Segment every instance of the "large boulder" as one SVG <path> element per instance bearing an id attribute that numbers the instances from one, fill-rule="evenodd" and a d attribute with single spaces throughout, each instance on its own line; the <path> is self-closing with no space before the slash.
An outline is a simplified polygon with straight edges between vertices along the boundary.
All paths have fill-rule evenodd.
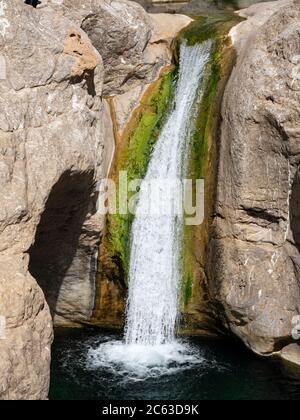
<path id="1" fill-rule="evenodd" d="M 0 400 L 7 399 L 11 400 L 34 399 L 47 399 L 49 384 L 49 374 L 51 354 L 52 330 L 52 324 L 48 308 L 43 293 L 28 271 L 28 257 L 24 255 L 0 255 L 0 262 L 0 339 L 0 352 L 1 356 L 0 367 Z"/>
<path id="2" fill-rule="evenodd" d="M 226 89 L 223 105 L 217 193 L 213 231 L 210 243 L 209 275 L 210 279 L 210 291 L 215 303 L 215 311 L 229 329 L 237 335 L 254 351 L 260 354 L 268 355 L 279 350 L 292 339 L 293 320 L 300 312 L 300 218 L 299 196 L 300 188 L 300 2 L 284 0 L 250 8 L 244 15 L 250 17 L 250 21 L 241 24 L 232 32 L 238 56 L 237 61 Z M 269 11 L 261 19 L 263 6 Z"/>
<path id="3" fill-rule="evenodd" d="M 48 0 L 44 5 L 42 1 L 41 7 L 46 6 L 58 11 L 80 26 L 89 36 L 94 46 L 103 57 L 105 71 L 103 96 L 112 96 L 125 93 L 129 90 L 154 81 L 159 76 L 161 69 L 171 63 L 170 47 L 166 52 L 161 39 L 153 39 L 152 35 L 156 28 L 156 19 L 151 18 L 141 6 L 135 2 L 124 0 L 89 0 L 85 1 L 77 0 L 63 0 L 59 2 L 52 0 Z M 182 17 L 180 22 L 175 18 L 169 20 L 166 16 L 167 21 L 173 20 L 169 32 L 174 35 L 192 20 L 186 17 Z M 174 31 L 175 25 L 178 31 Z"/>

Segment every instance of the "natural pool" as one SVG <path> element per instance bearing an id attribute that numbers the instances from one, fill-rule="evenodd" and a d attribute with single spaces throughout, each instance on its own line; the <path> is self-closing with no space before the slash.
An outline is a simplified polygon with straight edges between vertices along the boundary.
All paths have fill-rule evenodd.
<path id="1" fill-rule="evenodd" d="M 167 400 L 300 400 L 300 379 L 289 377 L 279 363 L 258 358 L 236 342 L 218 339 L 198 338 L 192 338 L 184 345 L 189 347 L 190 355 L 184 361 L 180 360 L 180 347 L 175 349 L 177 357 L 171 356 L 172 361 L 167 362 L 168 352 L 164 353 L 165 361 L 158 366 L 148 366 L 147 371 L 133 374 L 124 368 L 124 365 L 112 363 L 97 350 L 99 346 L 106 348 L 122 339 L 121 335 L 102 333 L 97 329 L 87 329 L 81 330 L 60 330 L 56 332 L 53 348 L 52 373 L 51 380 L 50 399 L 57 400 Z"/>

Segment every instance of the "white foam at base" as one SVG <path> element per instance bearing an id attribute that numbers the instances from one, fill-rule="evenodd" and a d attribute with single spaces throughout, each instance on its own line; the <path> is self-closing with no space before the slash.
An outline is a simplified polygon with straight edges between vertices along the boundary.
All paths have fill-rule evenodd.
<path id="1" fill-rule="evenodd" d="M 154 345 L 153 346 L 136 344 L 128 345 L 121 341 L 110 341 L 101 344 L 96 348 L 90 348 L 87 357 L 87 365 L 88 369 L 107 368 L 121 376 L 127 375 L 127 379 L 144 379 L 150 377 L 155 377 L 174 373 L 180 370 L 190 369 L 197 364 L 201 364 L 204 360 L 199 353 L 192 347 L 184 342 L 176 341 L 168 344 Z"/>

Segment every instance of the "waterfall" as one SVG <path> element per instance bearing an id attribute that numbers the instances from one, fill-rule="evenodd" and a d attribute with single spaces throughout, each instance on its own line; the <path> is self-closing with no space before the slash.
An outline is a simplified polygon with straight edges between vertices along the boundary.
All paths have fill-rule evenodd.
<path id="1" fill-rule="evenodd" d="M 178 294 L 181 275 L 180 271 L 181 235 L 183 224 L 183 212 L 171 212 L 146 213 L 150 203 L 152 209 L 164 209 L 178 198 L 178 190 L 170 188 L 166 193 L 166 184 L 175 182 L 185 176 L 189 152 L 189 140 L 193 131 L 194 114 L 203 92 L 205 68 L 209 60 L 212 41 L 189 47 L 185 42 L 181 45 L 179 71 L 175 93 L 171 109 L 153 151 L 146 175 L 141 185 L 132 230 L 129 276 L 129 290 L 127 306 L 127 319 L 125 331 L 125 340 L 110 340 L 102 342 L 95 348 L 90 348 L 87 357 L 87 365 L 91 368 L 107 368 L 127 381 L 175 373 L 176 371 L 189 368 L 203 362 L 203 357 L 188 344 L 181 340 L 175 340 L 175 330 L 178 307 Z M 163 195 L 149 194 L 149 184 L 158 180 Z"/>
<path id="2" fill-rule="evenodd" d="M 149 208 L 149 200 L 152 209 L 165 207 L 165 203 L 161 202 L 162 196 L 153 196 L 149 199 L 149 186 L 155 180 L 159 180 L 161 187 L 168 185 L 177 185 L 175 180 L 181 180 L 184 175 L 185 160 L 187 156 L 188 143 L 193 107 L 198 96 L 205 67 L 209 59 L 211 46 L 211 41 L 189 47 L 186 42 L 181 43 L 179 72 L 173 107 L 167 119 L 156 144 L 149 164 L 147 173 L 140 188 L 139 199 L 132 228 L 131 249 L 129 275 L 129 293 L 127 307 L 127 320 L 125 334 L 126 344 L 135 344 L 152 346 L 173 342 L 175 335 L 175 328 L 178 309 L 178 292 L 180 284 L 180 236 L 183 223 L 183 214 L 145 214 L 144 210 Z M 173 189 L 173 192 L 168 189 L 167 200 L 173 203 L 177 201 L 178 189 Z"/>

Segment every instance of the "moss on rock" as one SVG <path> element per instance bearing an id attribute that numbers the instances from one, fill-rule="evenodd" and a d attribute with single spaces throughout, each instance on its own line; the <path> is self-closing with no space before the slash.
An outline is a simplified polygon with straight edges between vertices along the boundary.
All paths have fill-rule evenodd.
<path id="1" fill-rule="evenodd" d="M 142 100 L 140 105 L 135 112 L 121 141 L 120 150 L 118 151 L 117 164 L 113 176 L 118 185 L 120 171 L 126 171 L 128 182 L 138 179 L 143 179 L 146 173 L 148 165 L 154 145 L 159 135 L 168 105 L 173 83 L 173 71 L 170 71 L 155 83 L 149 87 Z M 108 216 L 108 226 L 106 234 L 105 243 L 108 252 L 117 264 L 121 266 L 121 272 L 126 283 L 128 273 L 129 263 L 130 241 L 130 234 L 133 217 L 130 213 L 124 215 L 118 214 Z M 135 192 L 129 192 L 127 201 L 129 202 Z"/>

